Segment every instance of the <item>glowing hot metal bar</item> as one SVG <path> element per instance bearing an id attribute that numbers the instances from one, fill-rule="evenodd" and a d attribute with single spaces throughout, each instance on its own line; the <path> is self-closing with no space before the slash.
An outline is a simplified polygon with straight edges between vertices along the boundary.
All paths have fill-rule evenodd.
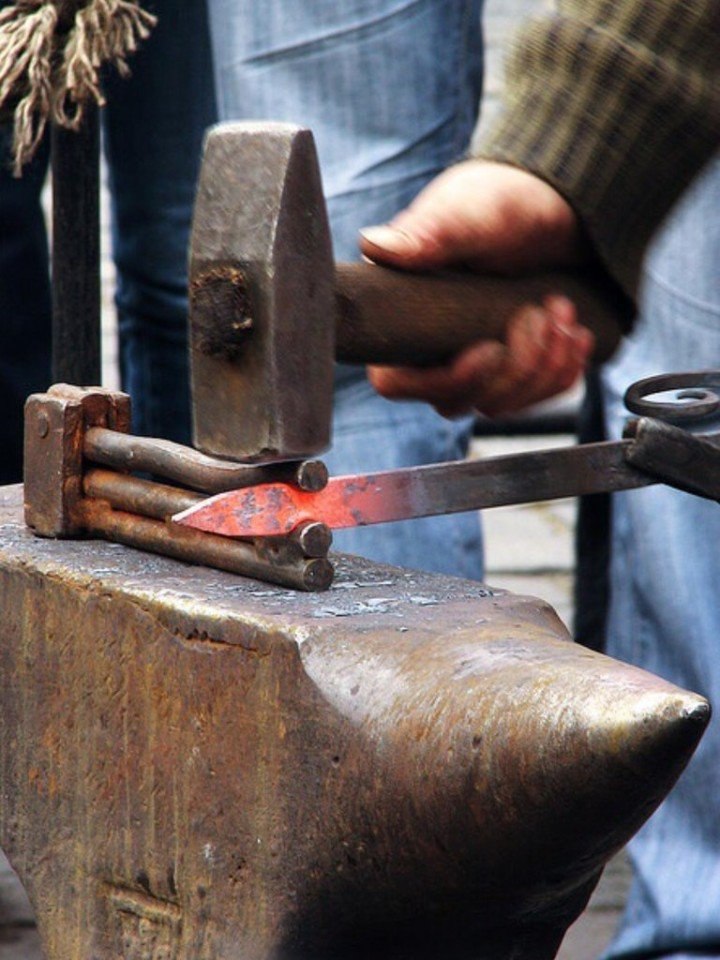
<path id="1" fill-rule="evenodd" d="M 349 527 L 512 504 L 636 488 L 663 481 L 702 496 L 716 498 L 720 495 L 718 474 L 720 434 L 698 437 L 665 423 L 643 418 L 637 421 L 632 439 L 499 457 L 485 460 L 435 465 L 379 473 L 333 478 L 320 492 L 305 492 L 282 483 L 270 483 L 218 495 L 173 516 L 174 522 L 231 538 L 284 535 L 308 520 L 323 522 L 332 528 Z M 693 462 L 708 461 L 711 469 L 690 469 Z M 658 469 L 649 470 L 648 463 L 656 465 L 658 449 L 663 453 Z"/>

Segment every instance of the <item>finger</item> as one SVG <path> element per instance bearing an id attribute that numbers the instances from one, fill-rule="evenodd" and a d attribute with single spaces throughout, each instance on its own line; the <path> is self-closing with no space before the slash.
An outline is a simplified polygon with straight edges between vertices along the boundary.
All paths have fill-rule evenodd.
<path id="1" fill-rule="evenodd" d="M 525 308 L 519 312 L 510 324 L 506 333 L 507 347 L 504 366 L 492 386 L 493 403 L 503 404 L 507 401 L 518 407 L 525 405 L 533 383 L 541 372 L 548 336 L 549 320 L 545 311 L 540 307 L 532 305 Z"/>
<path id="2" fill-rule="evenodd" d="M 548 295 L 544 301 L 544 305 L 554 318 L 555 323 L 564 328 L 572 330 L 573 342 L 577 354 L 586 364 L 590 359 L 596 340 L 595 335 L 579 321 L 577 307 L 569 298 L 561 295 Z"/>
<path id="3" fill-rule="evenodd" d="M 593 346 L 592 334 L 575 321 L 575 307 L 564 298 L 558 298 L 558 302 L 549 301 L 543 308 L 528 308 L 515 317 L 508 328 L 508 347 L 504 366 L 492 382 L 483 382 L 475 393 L 475 407 L 490 417 L 513 413 L 553 396 L 569 388 L 583 371 Z M 471 363 L 471 354 L 464 360 Z"/>
<path id="4" fill-rule="evenodd" d="M 486 211 L 475 210 L 471 220 L 464 208 L 458 209 L 455 205 L 437 206 L 424 202 L 422 195 L 410 207 L 402 211 L 387 224 L 364 227 L 360 230 L 359 248 L 365 258 L 377 263 L 409 269 L 438 269 L 449 265 L 468 266 L 476 270 L 509 273 L 516 271 L 514 250 L 506 252 L 506 226 L 497 216 L 497 204 L 489 204 Z M 522 262 L 527 256 L 523 247 L 518 255 Z M 518 244 L 514 238 L 511 243 L 513 248 Z"/>
<path id="5" fill-rule="evenodd" d="M 478 412 L 477 397 L 493 396 L 498 383 L 504 379 L 508 362 L 507 347 L 503 344 L 491 341 L 483 341 L 472 345 L 457 356 L 451 367 L 453 392 L 448 391 L 445 396 L 436 398 L 434 405 L 438 412 L 445 417 L 452 418 L 470 412 Z"/>
<path id="6" fill-rule="evenodd" d="M 592 333 L 578 322 L 575 305 L 566 297 L 552 296 L 545 299 L 544 306 L 551 323 L 547 331 L 546 350 L 542 360 L 540 374 L 536 381 L 536 390 L 547 395 L 569 389 L 584 370 L 593 348 L 595 339 Z"/>
<path id="7" fill-rule="evenodd" d="M 390 223 L 363 228 L 360 232 L 359 247 L 363 256 L 374 262 L 397 266 L 414 265 L 418 258 L 422 258 L 422 247 L 417 237 Z"/>
<path id="8" fill-rule="evenodd" d="M 454 395 L 449 395 L 435 400 L 435 407 L 441 415 L 451 418 L 471 412 L 480 412 L 485 400 L 491 402 L 499 382 L 504 378 L 507 364 L 507 349 L 504 344 L 484 341 L 475 344 L 463 351 L 455 360 L 452 366 L 453 383 L 455 387 Z"/>
<path id="9" fill-rule="evenodd" d="M 422 399 L 432 403 L 452 391 L 449 370 L 445 368 L 420 369 L 409 367 L 396 367 L 370 366 L 367 371 L 369 379 L 376 391 L 386 398 L 398 400 L 407 399 Z"/>
<path id="10" fill-rule="evenodd" d="M 548 294 L 543 299 L 542 304 L 545 310 L 550 313 L 557 324 L 572 327 L 579 325 L 577 307 L 571 299 L 561 294 Z"/>
<path id="11" fill-rule="evenodd" d="M 505 350 L 502 344 L 485 341 L 469 348 L 473 355 L 473 362 L 466 365 L 458 362 L 460 358 L 449 365 L 431 368 L 368 366 L 368 376 L 375 389 L 382 395 L 391 399 L 420 399 L 435 405 L 443 415 L 456 415 L 473 408 L 474 378 L 492 378 L 501 365 Z"/>
<path id="12" fill-rule="evenodd" d="M 513 330 L 509 332 L 507 345 L 501 363 L 493 377 L 476 377 L 472 396 L 473 404 L 477 410 L 489 416 L 498 416 L 521 409 L 531 403 L 534 397 L 533 383 L 541 366 L 545 320 L 541 312 L 535 309 L 525 313 L 521 321 L 514 324 Z M 474 361 L 473 352 L 468 352 L 460 361 L 469 367 Z M 465 376 L 472 378 L 469 369 Z"/>

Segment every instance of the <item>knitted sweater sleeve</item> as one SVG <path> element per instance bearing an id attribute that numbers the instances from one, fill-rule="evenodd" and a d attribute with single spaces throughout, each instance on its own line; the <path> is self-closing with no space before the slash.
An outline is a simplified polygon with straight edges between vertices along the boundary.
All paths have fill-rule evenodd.
<path id="1" fill-rule="evenodd" d="M 556 12 L 532 20 L 521 32 L 508 59 L 504 108 L 493 128 L 481 138 L 476 155 L 521 166 L 548 181 L 575 207 L 601 260 L 629 294 L 635 294 L 644 250 L 651 236 L 676 199 L 720 143 L 720 0 L 560 0 Z"/>

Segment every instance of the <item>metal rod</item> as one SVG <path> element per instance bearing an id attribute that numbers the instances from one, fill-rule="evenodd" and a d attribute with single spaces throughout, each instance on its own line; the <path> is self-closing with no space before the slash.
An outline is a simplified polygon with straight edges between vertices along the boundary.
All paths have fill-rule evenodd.
<path id="1" fill-rule="evenodd" d="M 107 501 L 113 508 L 155 519 L 164 520 L 178 510 L 182 510 L 202 501 L 201 495 L 123 474 L 101 469 L 90 469 L 83 475 L 83 491 L 86 497 Z"/>
<path id="2" fill-rule="evenodd" d="M 199 494 L 112 471 L 95 468 L 87 471 L 83 477 L 83 492 L 86 497 L 104 501 L 115 509 L 153 519 L 165 521 L 173 515 L 202 501 L 204 497 Z M 326 558 L 332 542 L 332 533 L 326 525 L 318 522 L 309 522 L 299 527 L 286 537 L 270 537 L 244 541 L 253 548 L 260 559 L 276 564 L 297 563 L 303 558 Z"/>
<path id="3" fill-rule="evenodd" d="M 52 124 L 51 146 L 53 208 L 52 281 L 52 382 L 67 382 L 84 386 L 99 384 L 101 379 L 100 320 L 99 116 L 97 107 L 88 103 L 80 130 L 74 132 Z"/>
<path id="4" fill-rule="evenodd" d="M 326 486 L 328 474 L 325 464 L 318 459 L 261 465 L 241 464 L 207 456 L 191 448 L 162 439 L 138 437 L 100 427 L 87 429 L 84 442 L 84 455 L 90 461 L 117 469 L 146 472 L 167 478 L 207 493 L 218 493 L 268 482 L 285 482 L 307 491 L 316 492 Z"/>
<path id="5" fill-rule="evenodd" d="M 259 580 L 306 591 L 328 590 L 334 575 L 333 564 L 326 558 L 300 559 L 292 564 L 284 560 L 279 564 L 258 556 L 252 543 L 201 533 L 169 523 L 115 510 L 105 501 L 85 498 L 78 506 L 78 519 L 89 533 L 136 548 L 164 555 L 196 565 L 205 565 Z"/>
<path id="6" fill-rule="evenodd" d="M 652 475 L 632 465 L 627 459 L 635 441 L 627 439 L 500 456 L 484 460 L 459 461 L 332 478 L 325 489 L 311 495 L 281 484 L 270 484 L 247 491 L 238 490 L 218 495 L 173 517 L 178 523 L 215 534 L 245 538 L 288 534 L 300 521 L 321 520 L 334 528 L 345 528 L 598 493 L 635 489 L 661 482 L 675 484 L 684 464 L 690 465 L 691 448 L 703 472 L 690 484 L 686 480 L 677 485 L 704 496 L 707 483 L 712 493 L 715 467 L 714 446 L 720 446 L 720 433 L 687 438 L 682 430 L 665 425 L 664 436 L 672 429 L 676 447 L 673 468 L 663 474 L 656 444 L 652 454 L 658 466 Z"/>

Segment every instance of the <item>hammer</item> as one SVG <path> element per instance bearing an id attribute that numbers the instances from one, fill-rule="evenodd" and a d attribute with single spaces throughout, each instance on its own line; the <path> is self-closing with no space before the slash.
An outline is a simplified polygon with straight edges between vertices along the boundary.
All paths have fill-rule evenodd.
<path id="1" fill-rule="evenodd" d="M 585 272 L 543 272 L 515 279 L 465 272 L 411 273 L 364 262 L 335 265 L 315 143 L 310 130 L 280 123 L 224 123 L 211 128 L 206 137 L 194 212 L 190 251 L 190 350 L 194 444 L 207 454 L 239 461 L 267 461 L 313 457 L 330 446 L 334 360 L 351 363 L 436 364 L 450 358 L 467 345 L 481 339 L 502 339 L 507 323 L 518 308 L 551 292 L 565 294 L 576 303 L 582 322 L 596 334 L 596 360 L 608 358 L 629 323 L 628 304 L 617 291 Z"/>

